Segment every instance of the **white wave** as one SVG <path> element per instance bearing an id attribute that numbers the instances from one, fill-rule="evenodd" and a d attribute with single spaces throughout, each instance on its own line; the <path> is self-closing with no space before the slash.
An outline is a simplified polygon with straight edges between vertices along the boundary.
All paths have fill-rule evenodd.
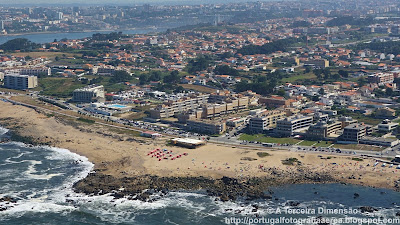
<path id="1" fill-rule="evenodd" d="M 10 157 L 4 160 L 5 163 L 1 164 L 0 165 L 1 166 L 12 164 L 17 164 L 25 162 L 26 161 L 14 161 L 10 159 L 18 159 L 24 155 L 33 153 L 31 152 L 24 152 L 17 155 L 18 156 Z M 1 147 L 0 150 L 2 150 Z"/>
<path id="2" fill-rule="evenodd" d="M 155 211 L 169 207 L 177 207 L 185 209 L 189 209 L 198 215 L 206 216 L 208 201 L 193 202 L 186 197 L 205 198 L 206 201 L 208 196 L 195 193 L 171 192 L 165 196 L 153 202 L 144 202 L 137 200 L 128 200 L 127 198 L 123 198 L 114 200 L 111 195 L 93 196 L 80 196 L 70 197 L 75 203 L 85 209 L 98 215 L 101 220 L 110 223 L 119 223 L 123 222 L 128 223 L 135 223 L 135 217 L 143 213 L 149 213 L 149 210 L 154 212 Z M 153 197 L 158 197 L 156 193 Z"/>
<path id="3" fill-rule="evenodd" d="M 22 142 L 17 142 L 14 141 L 7 143 L 10 144 L 17 146 L 17 147 L 26 148 L 32 147 L 32 145 L 26 144 Z"/>
<path id="4" fill-rule="evenodd" d="M 39 213 L 48 212 L 55 212 L 76 210 L 74 209 L 78 206 L 74 205 L 66 204 L 66 196 L 75 195 L 74 191 L 72 189 L 73 184 L 87 176 L 92 170 L 94 165 L 85 157 L 71 152 L 66 149 L 44 146 L 30 146 L 17 142 L 12 143 L 17 146 L 41 151 L 46 150 L 50 151 L 49 159 L 54 160 L 77 162 L 76 164 L 79 169 L 79 172 L 66 178 L 62 184 L 49 189 L 37 190 L 36 192 L 24 197 L 24 199 L 17 202 L 17 205 L 0 213 L 0 214 L 5 214 L 9 216 L 20 216 L 27 212 L 35 212 Z M 42 162 L 37 160 L 23 160 L 20 162 L 29 162 L 30 164 L 24 174 L 24 175 L 30 179 L 50 179 L 55 176 L 64 175 L 60 173 L 47 174 L 42 171 L 37 171 L 36 165 L 42 164 Z M 18 193 L 12 193 L 12 196 L 18 196 Z"/>
<path id="5" fill-rule="evenodd" d="M 0 127 L 0 136 L 5 134 L 10 130 L 5 128 L 3 128 L 5 127 Z"/>
<path id="6" fill-rule="evenodd" d="M 77 209 L 73 206 L 56 204 L 57 203 L 34 201 L 31 200 L 27 201 L 20 201 L 10 206 L 13 206 L 4 211 L 0 212 L 0 215 L 11 217 L 18 217 L 22 216 L 22 215 L 30 212 L 39 213 L 44 213 L 51 212 L 55 213 L 65 211 L 70 212 Z"/>
<path id="7" fill-rule="evenodd" d="M 391 218 L 397 217 L 396 216 L 397 211 L 398 213 L 398 209 L 394 208 L 388 208 L 390 209 L 384 208 L 380 208 L 382 209 L 379 209 L 373 213 L 369 213 L 369 215 L 372 215 L 376 217 Z"/>

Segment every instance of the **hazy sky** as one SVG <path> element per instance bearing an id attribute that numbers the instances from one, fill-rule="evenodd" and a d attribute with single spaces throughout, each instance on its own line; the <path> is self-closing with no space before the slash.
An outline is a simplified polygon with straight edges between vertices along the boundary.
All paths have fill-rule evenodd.
<path id="1" fill-rule="evenodd" d="M 82 5 L 102 5 L 106 4 L 111 5 L 131 5 L 148 3 L 151 4 L 195 4 L 224 3 L 231 2 L 252 1 L 250 0 L 11 0 L 13 1 L 7 0 L 0 0 L 0 6 L 5 5 L 28 5 L 26 6 L 33 5 L 74 5 L 78 4 Z"/>

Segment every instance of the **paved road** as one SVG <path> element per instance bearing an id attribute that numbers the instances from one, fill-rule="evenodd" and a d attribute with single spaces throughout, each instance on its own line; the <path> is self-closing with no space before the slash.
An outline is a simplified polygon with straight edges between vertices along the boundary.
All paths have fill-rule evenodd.
<path id="1" fill-rule="evenodd" d="M 316 149 L 311 147 L 294 145 L 287 146 L 265 147 L 260 144 L 250 143 L 245 143 L 236 137 L 222 135 L 219 137 L 211 137 L 209 142 L 212 143 L 224 145 L 244 148 L 257 149 L 276 149 L 287 150 L 297 152 L 310 152 L 324 154 L 352 155 L 357 156 L 366 155 L 379 158 L 392 157 L 396 155 L 400 155 L 400 145 L 393 147 L 393 151 L 389 150 L 383 150 L 379 152 L 373 151 L 358 150 L 346 149 L 341 149 L 342 153 L 327 151 L 327 148 L 318 148 Z M 45 111 L 76 119 L 80 117 L 67 114 L 57 111 L 41 107 L 19 102 L 13 101 L 6 98 L 1 98 L 14 103 L 33 108 L 36 108 Z M 115 125 L 103 122 L 96 121 L 95 123 L 110 127 L 128 130 L 141 132 L 146 131 L 152 131 L 135 127 L 127 127 L 123 125 Z M 169 137 L 179 137 L 178 135 L 164 134 L 162 135 Z M 199 138 L 197 136 L 193 137 L 194 138 Z"/>

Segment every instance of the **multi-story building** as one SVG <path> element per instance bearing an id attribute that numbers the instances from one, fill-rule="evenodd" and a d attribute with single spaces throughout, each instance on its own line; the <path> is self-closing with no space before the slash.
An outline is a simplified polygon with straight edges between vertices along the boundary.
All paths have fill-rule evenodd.
<path id="1" fill-rule="evenodd" d="M 283 136 L 291 136 L 294 134 L 305 130 L 311 125 L 313 121 L 313 117 L 311 116 L 305 116 L 298 115 L 294 116 L 288 117 L 287 118 L 277 121 L 276 133 Z"/>
<path id="2" fill-rule="evenodd" d="M 228 98 L 224 98 L 224 101 L 219 101 L 216 103 L 213 101 L 217 98 L 210 98 L 210 95 L 192 95 L 187 98 L 181 99 L 177 101 L 172 101 L 164 102 L 164 104 L 158 106 L 150 111 L 150 116 L 155 119 L 166 118 L 172 117 L 179 113 L 190 111 L 202 111 L 201 118 L 208 119 L 231 113 L 240 110 L 248 108 L 249 104 L 249 96 L 231 96 Z"/>
<path id="3" fill-rule="evenodd" d="M 48 76 L 51 75 L 51 69 L 47 67 L 39 67 L 35 68 L 26 68 L 20 69 L 19 73 L 23 75 L 28 75 L 39 76 L 44 75 Z"/>
<path id="4" fill-rule="evenodd" d="M 341 122 L 337 121 L 327 121 L 329 122 L 324 121 L 320 121 L 320 122 L 310 126 L 307 132 L 307 137 L 311 139 L 315 139 L 320 140 L 324 139 L 334 134 L 338 131 L 341 130 Z"/>
<path id="5" fill-rule="evenodd" d="M 386 119 L 387 120 L 383 120 L 379 125 L 378 123 L 378 130 L 382 132 L 390 132 L 397 128 L 399 124 L 397 123 L 391 122 L 390 120 Z"/>
<path id="6" fill-rule="evenodd" d="M 23 75 L 17 74 L 8 74 L 4 76 L 4 87 L 8 88 L 13 89 L 23 90 L 30 89 L 34 88 L 38 86 L 38 80 L 36 76 Z"/>
<path id="7" fill-rule="evenodd" d="M 186 129 L 189 131 L 193 131 L 201 133 L 210 134 L 220 134 L 226 131 L 226 125 L 224 121 L 218 121 L 198 120 L 188 120 L 187 122 Z"/>
<path id="8" fill-rule="evenodd" d="M 150 110 L 150 117 L 156 119 L 173 117 L 175 114 L 184 112 L 189 111 L 196 111 L 203 106 L 203 105 L 208 103 L 209 95 L 207 94 L 201 95 L 197 95 L 193 94 L 185 98 L 177 100 L 178 101 L 168 101 L 155 107 L 157 108 L 155 108 Z"/>
<path id="9" fill-rule="evenodd" d="M 105 75 L 110 76 L 114 75 L 116 70 L 114 69 L 116 68 L 110 67 L 100 67 L 96 69 L 96 73 L 95 74 L 101 75 Z"/>
<path id="10" fill-rule="evenodd" d="M 309 60 L 304 62 L 304 65 L 313 66 L 317 68 L 319 68 L 323 69 L 329 67 L 329 61 L 325 59 L 315 59 L 313 60 Z"/>
<path id="11" fill-rule="evenodd" d="M 355 123 L 347 126 L 344 128 L 343 133 L 339 138 L 339 142 L 348 143 L 360 143 L 358 142 L 366 136 L 366 135 L 371 133 L 371 127 L 365 126 L 367 125 Z"/>
<path id="12" fill-rule="evenodd" d="M 385 84 L 388 83 L 392 83 L 394 80 L 394 74 L 392 73 L 378 73 L 368 76 L 368 81 L 371 83 L 375 83 L 379 85 Z"/>
<path id="13" fill-rule="evenodd" d="M 343 117 L 339 117 L 338 120 L 340 123 L 341 121 L 341 127 L 342 129 L 348 126 L 349 125 L 357 123 L 358 121 L 353 119 L 352 117 L 347 117 L 341 116 Z"/>
<path id="14" fill-rule="evenodd" d="M 95 85 L 90 85 L 88 86 L 83 88 L 77 89 L 73 91 L 73 96 L 72 101 L 77 102 L 84 102 L 88 103 L 93 102 L 99 102 L 104 101 L 105 97 L 104 86 L 100 85 L 101 86 Z"/>
<path id="15" fill-rule="evenodd" d="M 268 111 L 262 115 L 258 116 L 259 117 L 254 117 L 249 120 L 249 128 L 250 132 L 255 133 L 262 133 L 267 130 L 276 127 L 277 121 L 283 119 L 286 115 L 286 113 L 282 111 L 274 110 L 272 111 Z"/>
<path id="16" fill-rule="evenodd" d="M 259 99 L 258 103 L 261 104 L 265 105 L 267 107 L 272 108 L 285 107 L 289 107 L 290 105 L 290 100 L 283 98 L 285 97 L 279 96 L 272 96 L 268 97 L 263 97 L 259 98 Z"/>

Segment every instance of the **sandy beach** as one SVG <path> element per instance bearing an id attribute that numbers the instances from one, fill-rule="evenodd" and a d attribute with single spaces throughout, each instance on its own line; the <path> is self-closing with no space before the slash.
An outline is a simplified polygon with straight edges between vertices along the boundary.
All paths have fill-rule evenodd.
<path id="1" fill-rule="evenodd" d="M 75 120 L 67 117 L 63 118 L 49 117 L 32 109 L 0 101 L 0 125 L 12 129 L 22 136 L 30 137 L 40 143 L 48 143 L 53 146 L 66 149 L 87 157 L 95 166 L 95 170 L 100 173 L 118 178 L 145 175 L 153 175 L 163 177 L 197 177 L 220 178 L 224 176 L 241 179 L 255 177 L 275 177 L 283 180 L 293 177 L 306 177 L 312 173 L 329 174 L 335 181 L 377 187 L 388 188 L 398 190 L 396 183 L 400 178 L 400 170 L 382 166 L 372 167 L 377 160 L 370 158 L 365 158 L 361 161 L 354 161 L 351 156 L 330 155 L 318 153 L 291 152 L 283 150 L 259 149 L 242 149 L 238 147 L 226 146 L 209 143 L 202 147 L 195 149 L 189 149 L 167 145 L 168 138 L 163 138 L 156 140 L 119 133 L 103 125 L 79 123 Z M 171 157 L 159 159 L 152 152 L 156 149 L 166 149 Z M 285 165 L 281 162 L 289 158 L 295 158 L 300 162 L 295 162 L 291 165 Z"/>

